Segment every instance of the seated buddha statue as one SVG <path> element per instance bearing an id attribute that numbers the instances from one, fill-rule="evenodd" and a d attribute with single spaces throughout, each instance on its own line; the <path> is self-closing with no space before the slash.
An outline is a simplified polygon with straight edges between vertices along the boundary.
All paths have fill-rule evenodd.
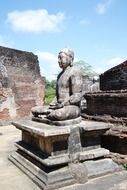
<path id="1" fill-rule="evenodd" d="M 34 117 L 35 118 L 43 116 L 44 119 L 44 117 L 51 121 L 61 121 L 74 119 L 79 117 L 80 115 L 80 105 L 82 94 L 82 73 L 81 69 L 73 64 L 74 56 L 74 52 L 70 49 L 64 48 L 66 49 L 61 50 L 58 55 L 58 60 L 59 66 L 62 70 L 58 75 L 56 85 L 56 101 L 52 102 L 49 106 L 37 106 L 32 108 L 32 113 Z"/>

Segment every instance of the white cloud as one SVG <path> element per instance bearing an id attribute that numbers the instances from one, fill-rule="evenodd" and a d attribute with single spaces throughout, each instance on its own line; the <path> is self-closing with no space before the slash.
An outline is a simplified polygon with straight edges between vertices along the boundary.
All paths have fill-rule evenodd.
<path id="1" fill-rule="evenodd" d="M 47 61 L 51 63 L 53 62 L 54 64 L 57 60 L 57 56 L 51 53 L 47 52 L 45 52 L 37 51 L 36 53 L 40 59 L 40 60 Z"/>
<path id="2" fill-rule="evenodd" d="M 44 52 L 38 51 L 34 53 L 38 56 L 39 62 L 41 73 L 42 75 L 46 77 L 46 79 L 51 80 L 52 80 L 56 79 L 58 72 L 59 74 L 60 69 L 58 64 L 58 60 L 57 55 L 53 54 L 49 52 Z"/>
<path id="3" fill-rule="evenodd" d="M 96 10 L 97 14 L 101 15 L 105 14 L 107 10 L 111 4 L 113 0 L 105 0 L 102 2 L 97 4 Z"/>
<path id="4" fill-rule="evenodd" d="M 60 31 L 60 26 L 64 20 L 65 18 L 65 17 L 64 13 L 60 12 L 59 12 L 56 14 L 49 14 L 47 10 L 43 9 L 38 9 L 40 10 L 33 10 L 19 11 L 15 11 L 8 13 L 7 23 L 11 24 L 13 30 L 17 31 L 28 32 L 55 32 Z"/>

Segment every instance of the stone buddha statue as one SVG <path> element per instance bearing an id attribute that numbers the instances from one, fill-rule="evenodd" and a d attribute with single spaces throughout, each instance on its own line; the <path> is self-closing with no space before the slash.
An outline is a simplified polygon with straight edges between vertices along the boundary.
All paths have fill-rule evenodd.
<path id="1" fill-rule="evenodd" d="M 74 52 L 70 49 L 64 48 L 66 49 L 61 50 L 58 55 L 58 60 L 59 66 L 62 70 L 59 74 L 57 78 L 56 89 L 56 101 L 51 103 L 49 106 L 37 106 L 32 108 L 32 113 L 34 117 L 35 121 L 38 118 L 42 118 L 42 122 L 44 118 L 50 121 L 58 121 L 73 120 L 80 117 L 80 105 L 82 94 L 82 74 L 81 70 L 78 66 L 74 66 L 73 64 L 74 56 Z"/>

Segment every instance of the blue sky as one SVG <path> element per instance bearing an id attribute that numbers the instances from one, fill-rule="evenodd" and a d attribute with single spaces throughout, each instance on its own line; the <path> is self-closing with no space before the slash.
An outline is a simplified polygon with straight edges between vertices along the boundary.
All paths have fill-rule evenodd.
<path id="1" fill-rule="evenodd" d="M 73 49 L 75 53 L 75 60 L 83 60 L 91 65 L 95 71 L 101 73 L 114 66 L 115 65 L 120 63 L 127 59 L 127 0 L 54 0 L 23 0 L 19 1 L 15 0 L 5 0 L 1 2 L 0 11 L 0 45 L 25 51 L 33 52 L 34 54 L 38 55 L 42 75 L 51 80 L 55 78 L 59 69 L 57 59 L 58 52 L 62 49 L 66 47 Z"/>

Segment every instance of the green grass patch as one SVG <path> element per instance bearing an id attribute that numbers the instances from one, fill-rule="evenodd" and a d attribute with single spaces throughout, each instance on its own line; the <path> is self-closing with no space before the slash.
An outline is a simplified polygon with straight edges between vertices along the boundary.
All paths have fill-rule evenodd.
<path id="1" fill-rule="evenodd" d="M 48 105 L 51 103 L 55 96 L 55 94 L 56 90 L 54 88 L 50 87 L 51 88 L 46 89 L 45 94 L 45 104 Z"/>

